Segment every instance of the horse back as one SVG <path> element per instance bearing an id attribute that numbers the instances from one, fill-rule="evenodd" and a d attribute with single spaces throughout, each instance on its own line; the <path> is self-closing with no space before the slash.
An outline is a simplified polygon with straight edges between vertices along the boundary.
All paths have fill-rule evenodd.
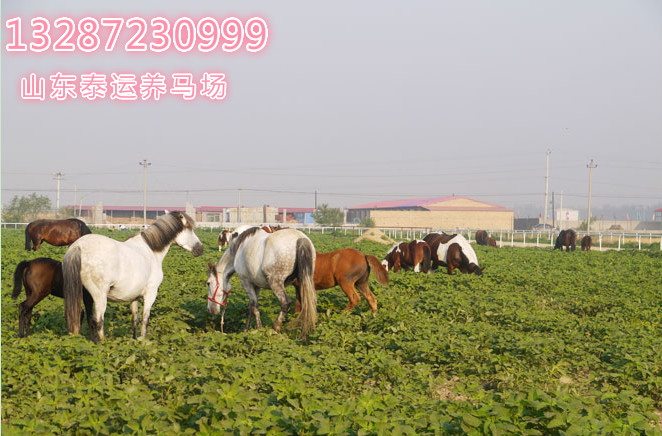
<path id="1" fill-rule="evenodd" d="M 29 262 L 31 263 L 25 273 L 24 279 L 26 284 L 35 292 L 50 293 L 58 297 L 63 297 L 62 291 L 63 287 L 63 282 L 62 265 L 60 261 L 48 258 L 37 258 Z"/>

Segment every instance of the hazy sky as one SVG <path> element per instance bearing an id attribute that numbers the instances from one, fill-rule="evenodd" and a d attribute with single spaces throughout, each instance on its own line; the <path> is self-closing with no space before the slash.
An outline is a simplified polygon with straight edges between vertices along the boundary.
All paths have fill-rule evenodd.
<path id="1" fill-rule="evenodd" d="M 346 207 L 377 200 L 426 196 L 465 195 L 528 212 L 543 209 L 545 182 L 545 150 L 550 149 L 550 191 L 565 191 L 564 207 L 586 208 L 589 159 L 599 164 L 593 173 L 594 206 L 660 204 L 662 191 L 662 4 L 659 0 L 419 1 L 195 1 L 70 1 L 66 2 L 6 0 L 2 2 L 2 202 L 35 191 L 55 198 L 53 173 L 64 172 L 60 204 L 73 204 L 75 186 L 84 204 L 142 205 L 142 159 L 149 159 L 149 206 L 206 205 L 236 205 L 238 188 L 242 187 L 242 204 L 313 207 L 315 188 L 320 202 Z M 270 27 L 268 45 L 261 53 L 189 52 L 127 54 L 122 48 L 132 32 L 124 31 L 113 53 L 8 53 L 4 47 L 10 35 L 5 20 L 17 16 L 24 20 L 24 40 L 31 41 L 29 21 L 36 16 L 81 18 L 123 16 L 190 18 L 264 17 Z M 191 72 L 198 81 L 204 72 L 225 72 L 229 96 L 221 102 L 165 96 L 158 102 L 75 101 L 25 101 L 20 98 L 20 79 L 33 72 L 46 77 L 59 72 L 77 75 L 91 73 L 163 73 Z"/>

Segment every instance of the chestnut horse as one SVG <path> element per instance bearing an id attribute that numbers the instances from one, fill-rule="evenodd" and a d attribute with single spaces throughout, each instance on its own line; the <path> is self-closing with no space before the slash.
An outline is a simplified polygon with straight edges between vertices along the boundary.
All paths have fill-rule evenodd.
<path id="1" fill-rule="evenodd" d="M 563 252 L 563 246 L 567 247 L 566 248 L 566 252 L 575 251 L 577 238 L 577 235 L 575 231 L 571 229 L 561 230 L 557 238 L 554 249 L 561 249 Z"/>
<path id="2" fill-rule="evenodd" d="M 483 230 L 480 230 L 476 232 L 475 237 L 476 243 L 479 245 L 488 245 L 488 235 L 487 231 Z"/>
<path id="3" fill-rule="evenodd" d="M 479 267 L 477 257 L 470 243 L 461 235 L 453 235 L 445 242 L 440 243 L 437 250 L 437 257 L 440 264 L 447 267 L 447 271 L 449 275 L 457 268 L 464 273 L 473 273 L 480 276 L 483 270 Z"/>
<path id="4" fill-rule="evenodd" d="M 350 300 L 344 310 L 352 310 L 360 301 L 360 297 L 357 293 L 356 288 L 364 296 L 375 315 L 377 311 L 377 301 L 369 286 L 369 277 L 372 270 L 377 281 L 384 286 L 388 286 L 388 274 L 386 270 L 375 256 L 365 254 L 353 248 L 345 248 L 326 253 L 317 253 L 314 272 L 314 286 L 317 291 L 331 288 L 335 286 L 340 286 Z M 294 284 L 296 291 L 296 312 L 300 312 L 300 293 L 298 279 L 295 279 Z"/>
<path id="5" fill-rule="evenodd" d="M 583 237 L 581 241 L 581 250 L 584 251 L 591 251 L 592 242 L 592 238 L 588 235 L 587 235 Z"/>
<path id="6" fill-rule="evenodd" d="M 489 237 L 488 236 L 486 245 L 489 246 L 497 248 L 496 241 L 491 237 Z"/>
<path id="7" fill-rule="evenodd" d="M 55 260 L 48 258 L 37 258 L 30 261 L 21 261 L 17 266 L 14 273 L 14 288 L 11 296 L 14 300 L 18 297 L 23 287 L 25 287 L 26 296 L 26 300 L 19 304 L 19 331 L 18 336 L 23 337 L 30 334 L 30 321 L 33 308 L 49 294 L 58 297 L 63 298 L 63 280 L 62 265 L 60 261 Z M 92 309 L 93 301 L 88 292 L 84 290 L 83 297 L 85 308 L 85 312 L 88 317 L 88 322 Z M 83 320 L 83 314 L 81 314 L 81 325 Z"/>
<path id="8" fill-rule="evenodd" d="M 421 271 L 428 274 L 430 264 L 431 254 L 430 246 L 424 241 L 419 240 L 415 240 L 410 242 L 404 242 L 394 245 L 387 253 L 382 264 L 387 271 L 392 269 L 395 274 L 402 268 L 406 271 L 413 266 L 415 272 Z"/>
<path id="9" fill-rule="evenodd" d="M 84 235 L 92 233 L 86 224 L 81 220 L 74 218 L 58 220 L 41 219 L 32 222 L 27 225 L 25 231 L 25 250 L 38 250 L 43 240 L 54 246 L 66 246 L 71 244 Z"/>

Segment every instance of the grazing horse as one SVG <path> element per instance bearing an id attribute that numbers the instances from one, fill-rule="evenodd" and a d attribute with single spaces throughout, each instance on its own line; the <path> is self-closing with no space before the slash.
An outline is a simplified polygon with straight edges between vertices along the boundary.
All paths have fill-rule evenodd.
<path id="1" fill-rule="evenodd" d="M 242 232 L 230 245 L 216 265 L 208 265 L 208 311 L 215 315 L 219 313 L 221 306 L 226 306 L 228 296 L 231 292 L 230 277 L 236 272 L 249 299 L 249 303 L 245 331 L 250 328 L 251 318 L 255 317 L 257 329 L 262 327 L 258 305 L 259 290 L 264 288 L 272 289 L 280 303 L 281 310 L 273 327 L 275 331 L 279 332 L 291 302 L 284 288 L 296 278 L 300 282 L 302 309 L 298 319 L 301 323 L 301 335 L 303 339 L 315 326 L 317 316 L 316 305 L 316 296 L 314 284 L 314 271 L 316 254 L 313 244 L 305 234 L 295 229 L 285 229 L 272 233 L 268 233 L 259 227 L 254 227 Z M 223 327 L 224 309 L 221 319 L 221 330 Z M 220 301 L 216 299 L 220 292 Z"/>
<path id="2" fill-rule="evenodd" d="M 423 239 L 430 246 L 431 252 L 431 258 L 432 262 L 431 269 L 435 270 L 442 264 L 439 259 L 437 254 L 440 243 L 441 244 L 449 241 L 454 235 L 449 235 L 445 233 L 437 233 L 433 232 L 425 236 Z"/>
<path id="3" fill-rule="evenodd" d="M 230 237 L 232 233 L 232 231 L 231 230 L 223 229 L 219 234 L 218 241 L 219 251 L 222 251 L 222 248 L 227 246 L 229 242 Z"/>
<path id="4" fill-rule="evenodd" d="M 104 339 L 103 323 L 107 300 L 118 302 L 131 302 L 133 336 L 137 339 L 138 313 L 138 298 L 143 297 L 143 312 L 140 338 L 145 338 L 151 308 L 156 298 L 159 286 L 163 279 L 162 262 L 173 243 L 198 256 L 203 253 L 203 246 L 194 232 L 195 223 L 187 214 L 175 211 L 159 217 L 154 223 L 140 233 L 122 242 L 100 235 L 92 234 L 79 239 L 69 249 L 63 258 L 65 313 L 68 331 L 75 334 L 80 333 L 80 326 L 76 321 L 80 316 L 82 294 L 83 287 L 88 290 L 94 302 L 94 316 L 90 322 L 92 339 L 96 341 Z"/>
<path id="5" fill-rule="evenodd" d="M 486 245 L 489 246 L 497 248 L 495 247 L 497 247 L 495 239 L 491 237 L 488 237 L 487 240 Z"/>
<path id="6" fill-rule="evenodd" d="M 382 264 L 387 271 L 392 269 L 395 274 L 402 268 L 406 271 L 413 266 L 415 272 L 421 271 L 427 274 L 430 266 L 431 252 L 430 247 L 425 241 L 417 240 L 409 242 L 404 242 L 394 245 L 387 253 Z"/>
<path id="7" fill-rule="evenodd" d="M 439 244 L 437 251 L 437 257 L 441 265 L 447 267 L 447 271 L 449 275 L 457 268 L 464 273 L 473 273 L 480 276 L 483 270 L 479 267 L 477 257 L 470 243 L 461 235 L 457 234 L 452 236 L 445 242 Z"/>
<path id="8" fill-rule="evenodd" d="M 583 237 L 581 241 L 581 250 L 584 251 L 591 251 L 592 242 L 592 238 L 588 235 L 587 235 Z"/>
<path id="9" fill-rule="evenodd" d="M 372 270 L 377 281 L 384 286 L 388 286 L 388 272 L 375 256 L 365 254 L 353 248 L 345 248 L 326 253 L 316 253 L 314 276 L 314 284 L 317 291 L 331 288 L 335 286 L 340 286 L 350 300 L 344 310 L 350 310 L 357 306 L 361 297 L 357 294 L 356 289 L 363 295 L 375 315 L 377 311 L 377 301 L 369 286 L 369 277 Z M 296 312 L 300 312 L 300 288 L 298 280 L 294 280 L 294 284 L 296 291 Z"/>
<path id="10" fill-rule="evenodd" d="M 243 232 L 248 229 L 255 226 L 249 225 L 243 225 L 238 227 L 233 230 L 222 230 L 219 236 L 219 251 L 223 251 L 220 249 L 225 246 L 228 246 L 230 242 L 236 238 Z"/>
<path id="11" fill-rule="evenodd" d="M 19 304 L 19 337 L 24 337 L 30 335 L 30 322 L 33 308 L 42 300 L 50 294 L 61 298 L 63 297 L 63 282 L 62 265 L 60 261 L 48 258 L 37 258 L 30 261 L 21 261 L 17 266 L 14 273 L 14 288 L 11 296 L 14 300 L 18 297 L 23 287 L 25 286 L 26 300 Z M 85 289 L 82 294 L 89 322 L 93 302 L 91 297 Z M 81 324 L 83 319 L 81 315 Z"/>
<path id="12" fill-rule="evenodd" d="M 489 238 L 487 231 L 483 230 L 480 230 L 476 232 L 475 237 L 476 243 L 479 245 L 488 245 L 488 236 Z"/>
<path id="13" fill-rule="evenodd" d="M 554 249 L 561 249 L 563 252 L 563 246 L 567 247 L 566 248 L 566 252 L 575 251 L 577 238 L 577 235 L 575 231 L 571 229 L 561 230 L 557 238 Z"/>
<path id="14" fill-rule="evenodd" d="M 32 222 L 27 225 L 25 231 L 25 250 L 38 250 L 43 240 L 54 246 L 63 246 L 70 245 L 83 235 L 90 234 L 91 232 L 87 225 L 81 220 L 74 218 L 58 220 L 41 219 Z"/>

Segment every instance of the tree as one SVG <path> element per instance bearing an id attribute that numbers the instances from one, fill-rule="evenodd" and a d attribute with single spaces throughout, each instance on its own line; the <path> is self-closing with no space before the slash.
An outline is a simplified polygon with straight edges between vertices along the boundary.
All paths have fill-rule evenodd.
<path id="1" fill-rule="evenodd" d="M 359 222 L 359 226 L 364 227 L 375 227 L 375 220 L 370 217 L 365 217 Z"/>
<path id="2" fill-rule="evenodd" d="M 35 193 L 33 193 L 28 196 L 14 196 L 10 203 L 4 206 L 2 212 L 2 220 L 5 222 L 17 222 L 30 221 L 35 220 L 38 214 L 49 212 L 52 208 L 50 199 L 45 196 L 39 196 Z"/>
<path id="3" fill-rule="evenodd" d="M 313 217 L 316 223 L 325 226 L 339 226 L 343 224 L 343 212 L 338 208 L 331 208 L 326 204 L 321 204 L 313 213 Z"/>

